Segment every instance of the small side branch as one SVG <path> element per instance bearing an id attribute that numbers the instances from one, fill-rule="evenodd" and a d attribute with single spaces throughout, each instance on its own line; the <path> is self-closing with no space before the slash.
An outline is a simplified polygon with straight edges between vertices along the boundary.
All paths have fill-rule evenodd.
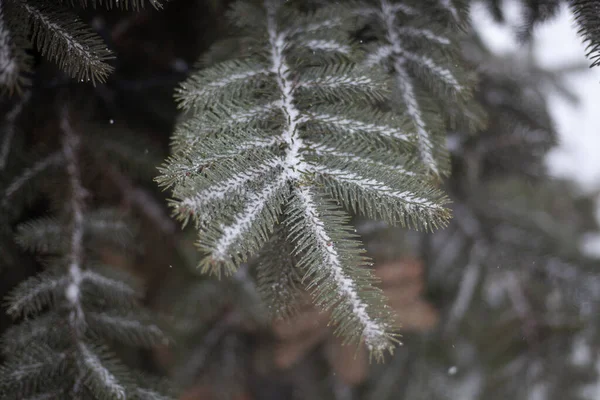
<path id="1" fill-rule="evenodd" d="M 70 320 L 72 327 L 76 332 L 80 332 L 85 322 L 80 299 L 80 288 L 82 280 L 83 245 L 84 225 L 84 204 L 86 192 L 81 182 L 80 167 L 77 158 L 77 154 L 80 144 L 80 139 L 73 130 L 69 120 L 68 111 L 65 106 L 62 111 L 60 127 L 63 133 L 62 151 L 66 164 L 66 170 L 68 175 L 70 190 L 70 200 L 68 204 L 71 213 L 72 223 L 69 253 L 69 272 L 70 282 L 67 287 L 65 295 L 71 307 Z"/>
<path id="2" fill-rule="evenodd" d="M 28 90 L 23 96 L 22 95 L 10 111 L 6 114 L 4 123 L 2 126 L 4 131 L 4 135 L 2 139 L 2 143 L 0 145 L 0 170 L 3 170 L 6 166 L 15 132 L 15 121 L 20 114 L 24 106 L 30 98 L 30 93 Z M 2 49 L 0 49 L 0 64 L 2 64 Z M 1 33 L 2 26 L 0 21 L 0 42 L 2 40 Z M 3 45 L 0 43 L 0 47 L 1 47 Z M 3 67 L 0 65 L 0 69 Z M 0 83 L 2 82 L 0 78 Z"/>

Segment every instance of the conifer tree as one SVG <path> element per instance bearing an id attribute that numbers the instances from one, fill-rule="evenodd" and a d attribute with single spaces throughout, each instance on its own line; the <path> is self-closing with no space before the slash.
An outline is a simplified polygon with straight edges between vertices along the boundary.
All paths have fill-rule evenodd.
<path id="1" fill-rule="evenodd" d="M 339 5 L 321 8 L 304 16 L 277 1 L 267 1 L 259 5 L 240 1 L 232 7 L 231 16 L 239 27 L 254 35 L 254 46 L 245 59 L 225 61 L 201 71 L 182 84 L 178 97 L 181 107 L 195 113 L 176 130 L 172 157 L 162 170 L 158 181 L 165 186 L 173 186 L 175 214 L 185 223 L 191 218 L 200 232 L 199 249 L 207 254 L 200 266 L 206 271 L 229 274 L 262 247 L 279 222 L 286 227 L 280 232 L 294 244 L 292 250 L 317 303 L 327 309 L 333 308 L 333 318 L 344 337 L 363 339 L 378 358 L 388 346 L 390 326 L 386 319 L 383 301 L 374 288 L 360 252 L 360 246 L 346 226 L 348 219 L 338 205 L 373 218 L 381 218 L 392 224 L 433 227 L 444 225 L 447 217 L 443 197 L 432 187 L 417 179 L 420 167 L 410 163 L 415 141 L 427 169 L 438 170 L 432 157 L 433 146 L 428 133 L 419 131 L 416 137 L 397 114 L 376 109 L 376 102 L 386 99 L 388 87 L 384 74 L 370 62 L 363 64 L 356 57 L 344 25 L 355 11 Z M 423 118 L 410 102 L 408 114 L 421 129 Z M 427 69 L 434 63 L 431 59 L 414 56 L 418 68 Z M 383 1 L 381 14 L 390 14 L 389 3 Z M 432 67 L 435 75 L 441 67 Z M 407 97 L 416 97 L 411 90 Z"/>
<path id="2" fill-rule="evenodd" d="M 89 193 L 83 185 L 82 138 L 73 125 L 68 104 L 62 103 L 60 112 L 60 147 L 49 156 L 58 167 L 56 172 L 64 174 L 66 183 L 58 200 L 59 218 L 43 218 L 23 223 L 17 227 L 17 242 L 26 249 L 47 254 L 47 269 L 19 284 L 7 298 L 8 314 L 25 320 L 4 333 L 2 350 L 7 359 L 2 368 L 0 391 L 2 398 L 47 398 L 166 399 L 155 384 L 149 383 L 140 375 L 131 373 L 115 358 L 106 341 L 115 341 L 133 345 L 152 345 L 167 340 L 161 329 L 152 321 L 148 312 L 139 307 L 139 290 L 122 274 L 116 274 L 96 260 L 91 251 L 111 237 L 118 246 L 124 246 L 130 228 L 116 210 L 87 211 Z M 34 179 L 35 171 L 29 170 L 9 188 L 5 195 L 11 196 L 25 180 Z"/>
<path id="3" fill-rule="evenodd" d="M 171 398 L 238 398 L 474 399 L 587 398 L 585 388 L 597 379 L 598 279 L 594 261 L 583 255 L 577 243 L 585 232 L 595 230 L 590 199 L 577 197 L 568 183 L 550 180 L 542 161 L 557 140 L 543 91 L 550 86 L 569 96 L 560 79 L 564 71 L 549 71 L 532 64 L 531 57 L 497 56 L 487 50 L 469 24 L 469 0 L 254 1 L 176 0 L 166 3 L 138 0 L 59 2 L 36 0 L 0 0 L 0 82 L 4 91 L 0 103 L 0 288 L 7 312 L 0 317 L 0 398 L 166 399 Z M 525 25 L 515 33 L 523 41 L 532 40 L 535 26 L 550 20 L 564 4 L 571 9 L 594 66 L 597 58 L 597 1 L 531 1 L 522 1 Z M 488 7 L 501 22 L 504 1 L 487 0 Z M 171 199 L 166 202 L 153 181 L 171 140 L 170 153 L 155 179 Z M 397 344 L 399 331 L 406 345 L 384 357 Z M 46 59 L 60 68 L 47 70 L 37 62 Z M 187 76 L 187 63 L 200 58 L 197 68 Z M 185 230 L 168 217 L 168 205 Z M 385 363 L 369 365 L 368 354 Z M 181 112 L 172 130 L 177 104 Z M 176 397 L 172 385 L 185 391 Z"/>

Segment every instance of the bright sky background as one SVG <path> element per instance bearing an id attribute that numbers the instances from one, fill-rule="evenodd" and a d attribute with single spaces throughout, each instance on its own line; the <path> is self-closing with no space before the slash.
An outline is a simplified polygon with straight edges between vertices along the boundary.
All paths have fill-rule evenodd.
<path id="1" fill-rule="evenodd" d="M 585 191 L 600 189 L 600 66 L 566 78 L 569 86 L 580 98 L 580 104 L 574 106 L 556 94 L 551 94 L 549 98 L 550 108 L 560 135 L 561 145 L 548 156 L 548 164 L 552 173 L 557 176 L 568 177 L 578 182 Z M 535 32 L 534 53 L 539 65 L 552 68 L 570 64 L 580 61 L 586 65 L 590 65 L 585 56 L 585 48 L 577 34 L 573 18 L 566 6 L 557 18 L 542 25 Z M 510 29 L 495 23 L 479 3 L 473 10 L 473 20 L 484 38 L 489 44 L 492 50 L 500 53 L 513 52 L 519 46 Z M 515 26 L 519 26 L 519 12 L 517 2 L 512 1 L 506 9 L 509 18 Z"/>
<path id="2" fill-rule="evenodd" d="M 560 136 L 560 145 L 551 152 L 547 159 L 549 170 L 555 176 L 573 179 L 583 191 L 600 193 L 600 66 L 566 77 L 567 86 L 580 98 L 580 104 L 574 105 L 555 93 L 549 94 L 549 106 Z M 554 68 L 579 62 L 589 65 L 581 38 L 577 36 L 577 30 L 573 17 L 567 7 L 564 5 L 558 17 L 541 25 L 534 33 L 534 55 L 540 66 Z M 477 4 L 473 9 L 473 22 L 492 50 L 500 54 L 515 51 L 519 45 L 510 28 L 495 23 L 481 4 Z M 600 234 L 592 234 L 584 238 L 581 249 L 590 255 L 600 259 Z M 516 1 L 509 2 L 506 10 L 508 19 L 515 26 L 519 26 L 519 7 Z M 600 195 L 597 199 L 598 206 L 596 218 L 600 221 Z"/>

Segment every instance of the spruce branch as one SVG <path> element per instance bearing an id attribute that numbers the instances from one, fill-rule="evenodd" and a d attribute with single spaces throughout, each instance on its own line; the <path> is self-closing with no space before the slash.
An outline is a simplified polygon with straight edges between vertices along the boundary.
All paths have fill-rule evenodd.
<path id="1" fill-rule="evenodd" d="M 127 230 L 122 218 L 117 218 L 116 213 L 108 210 L 86 211 L 87 190 L 83 186 L 82 170 L 79 160 L 83 142 L 71 123 L 67 104 L 60 109 L 61 146 L 59 152 L 65 171 L 67 197 L 62 218 L 44 218 L 18 226 L 18 239 L 23 247 L 52 254 L 48 269 L 18 285 L 7 298 L 9 315 L 29 318 L 3 335 L 2 350 L 8 357 L 3 369 L 14 365 L 17 370 L 12 380 L 0 382 L 0 391 L 3 396 L 37 396 L 42 398 L 60 393 L 60 397 L 91 397 L 101 399 L 124 399 L 138 397 L 135 380 L 128 370 L 102 341 L 109 340 L 134 345 L 148 346 L 165 342 L 166 336 L 137 302 L 139 294 L 125 279 L 112 276 L 101 268 L 95 267 L 87 250 L 89 242 L 101 242 L 113 237 L 118 241 L 119 234 Z M 34 340 L 46 346 L 52 354 L 27 364 L 30 350 L 27 340 Z M 44 356 L 43 350 L 35 350 L 33 357 Z"/>
<path id="2" fill-rule="evenodd" d="M 232 274 L 241 264 L 258 253 L 272 237 L 278 223 L 284 223 L 293 257 L 313 291 L 315 302 L 331 312 L 340 335 L 352 342 L 364 340 L 377 359 L 394 346 L 393 323 L 381 292 L 375 289 L 358 242 L 353 236 L 344 207 L 367 215 L 382 217 L 394 224 L 433 227 L 444 225 L 448 217 L 443 195 L 418 178 L 423 176 L 411 161 L 415 147 L 415 136 L 407 131 L 404 119 L 390 112 L 378 111 L 374 104 L 389 98 L 388 79 L 379 67 L 361 64 L 352 42 L 338 29 L 352 16 L 350 7 L 336 5 L 308 14 L 298 12 L 284 2 L 267 0 L 260 7 L 239 1 L 233 8 L 234 16 L 246 9 L 253 17 L 249 22 L 240 16 L 239 26 L 248 27 L 255 51 L 246 58 L 226 61 L 198 72 L 181 85 L 176 94 L 180 107 L 190 112 L 190 117 L 178 125 L 173 138 L 172 155 L 160 169 L 159 185 L 172 188 L 174 215 L 184 223 L 193 220 L 199 233 L 198 247 L 205 256 L 199 264 L 205 272 Z M 267 277 L 265 271 L 275 272 L 268 263 L 262 267 L 261 282 L 281 281 L 277 276 Z"/>
<path id="3" fill-rule="evenodd" d="M 40 52 L 51 60 L 57 63 L 60 68 L 70 76 L 81 81 L 104 82 L 114 68 L 106 62 L 112 59 L 112 54 L 100 37 L 67 8 L 41 0 L 19 0 L 15 2 L 16 12 L 15 18 L 19 18 L 30 26 L 32 33 L 32 40 Z"/>
<path id="4" fill-rule="evenodd" d="M 300 304 L 301 292 L 299 286 L 302 277 L 301 272 L 297 267 L 297 260 L 293 253 L 293 246 L 287 239 L 287 235 L 283 226 L 279 225 L 270 241 L 262 249 L 256 266 L 257 274 L 256 280 L 257 290 L 263 302 L 267 304 L 267 310 L 270 316 L 276 319 L 286 319 L 296 313 Z"/>
<path id="5" fill-rule="evenodd" d="M 7 207 L 13 196 L 34 179 L 43 173 L 48 171 L 50 169 L 61 165 L 64 161 L 63 154 L 60 152 L 54 152 L 39 160 L 23 171 L 8 185 L 3 194 L 2 203 L 3 207 Z"/>
<path id="6" fill-rule="evenodd" d="M 402 1 L 379 0 L 357 6 L 355 13 L 363 18 L 375 34 L 377 40 L 369 45 L 365 62 L 366 66 L 381 65 L 389 70 L 394 82 L 394 108 L 400 113 L 405 114 L 417 138 L 419 157 L 426 168 L 435 175 L 446 174 L 448 167 L 448 155 L 445 148 L 444 127 L 444 120 L 439 118 L 439 108 L 436 104 L 447 102 L 451 99 L 458 99 L 465 104 L 471 97 L 471 83 L 465 72 L 459 69 L 455 58 L 459 51 L 454 49 L 455 35 L 452 29 L 439 24 L 432 24 L 426 28 L 417 22 L 430 12 L 435 13 L 431 6 L 415 7 L 404 5 Z M 459 9 L 449 0 L 439 0 L 437 4 L 457 22 L 461 19 Z M 467 102 L 464 107 L 470 107 Z"/>
<path id="7" fill-rule="evenodd" d="M 70 207 L 72 215 L 72 221 L 69 251 L 68 250 L 69 264 L 68 270 L 69 278 L 69 283 L 65 292 L 65 296 L 70 305 L 71 310 L 69 320 L 75 332 L 81 331 L 85 322 L 83 311 L 80 300 L 82 276 L 84 222 L 84 204 L 86 192 L 81 183 L 81 179 L 79 169 L 79 164 L 76 157 L 80 144 L 80 138 L 75 135 L 70 126 L 67 110 L 63 109 L 63 114 L 61 120 L 61 128 L 63 135 L 62 152 L 66 162 L 66 166 L 71 193 L 70 200 Z"/>
<path id="8" fill-rule="evenodd" d="M 68 280 L 63 274 L 57 274 L 56 271 L 46 271 L 27 280 L 14 289 L 6 299 L 8 306 L 7 311 L 11 316 L 16 317 L 22 316 L 25 317 L 37 314 L 47 306 L 52 304 L 56 298 L 60 298 L 67 286 Z"/>
<path id="9" fill-rule="evenodd" d="M 22 37 L 22 33 L 19 29 L 15 30 L 11 29 L 18 25 L 9 19 L 12 16 L 5 11 L 6 5 L 4 2 L 0 6 L 0 84 L 3 92 L 7 91 L 10 95 L 14 92 L 22 94 L 23 87 L 29 84 L 29 80 L 24 74 L 30 70 L 31 59 L 26 53 L 25 39 Z"/>
<path id="10" fill-rule="evenodd" d="M 6 168 L 14 136 L 17 130 L 16 123 L 23 110 L 31 96 L 31 92 L 28 91 L 23 93 L 15 103 L 10 111 L 6 113 L 3 123 L 0 126 L 2 126 L 4 132 L 0 146 L 0 172 Z M 2 59 L 1 54 L 0 59 Z"/>
<path id="11" fill-rule="evenodd" d="M 346 215 L 320 199 L 307 186 L 294 190 L 292 199 L 288 205 L 289 215 L 286 224 L 290 233 L 288 237 L 295 245 L 294 254 L 300 258 L 298 264 L 305 272 L 304 281 L 309 280 L 307 287 L 312 293 L 316 304 L 324 309 L 331 310 L 333 322 L 337 324 L 336 334 L 343 335 L 346 341 L 352 343 L 363 339 L 374 357 L 380 360 L 385 350 L 390 350 L 390 342 L 394 337 L 389 333 L 393 327 L 384 299 L 380 291 L 373 286 L 373 279 L 367 266 L 360 243 L 352 238 Z"/>
<path id="12" fill-rule="evenodd" d="M 454 0 L 438 0 L 439 6 L 449 13 L 454 21 L 456 22 L 460 22 L 461 21 L 461 17 L 459 12 L 459 8 L 454 4 Z"/>
<path id="13" fill-rule="evenodd" d="M 587 52 L 586 56 L 592 61 L 591 68 L 600 64 L 600 35 L 598 32 L 598 27 L 600 24 L 600 17 L 599 12 L 600 6 L 600 2 L 596 0 L 569 0 L 568 2 L 576 22 L 579 27 L 578 33 L 583 39 Z"/>
<path id="14" fill-rule="evenodd" d="M 163 2 L 158 0 L 79 0 L 79 5 L 83 8 L 91 7 L 95 9 L 99 7 L 103 6 L 107 9 L 117 9 L 138 11 L 145 8 L 146 3 L 150 3 L 151 6 L 156 9 L 163 9 Z M 76 0 L 70 0 L 69 3 L 73 4 Z M 61 3 L 67 1 L 63 0 L 60 0 Z"/>

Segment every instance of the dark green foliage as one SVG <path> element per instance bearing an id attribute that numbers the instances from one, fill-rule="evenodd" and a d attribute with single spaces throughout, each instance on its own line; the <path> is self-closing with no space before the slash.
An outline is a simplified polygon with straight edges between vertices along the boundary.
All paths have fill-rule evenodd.
<path id="1" fill-rule="evenodd" d="M 27 52 L 31 44 L 44 56 L 55 63 L 67 75 L 82 82 L 90 81 L 94 84 L 105 81 L 114 68 L 109 62 L 114 58 L 103 39 L 72 10 L 75 2 L 42 0 L 7 0 L 0 7 L 0 52 L 2 59 L 0 66 L 0 85 L 3 92 L 11 93 L 15 92 L 22 93 L 23 89 L 31 84 L 31 57 Z M 81 0 L 79 7 L 102 5 L 109 9 L 115 8 L 139 10 L 144 7 L 146 0 L 96 1 Z M 162 8 L 162 3 L 156 0 L 150 0 L 151 5 L 156 8 Z"/>
<path id="2" fill-rule="evenodd" d="M 584 233 L 598 229 L 593 217 L 591 199 L 577 197 L 568 183 L 553 181 L 544 173 L 543 156 L 557 139 L 544 99 L 546 89 L 554 87 L 562 75 L 529 63 L 526 58 L 482 56 L 478 46 L 467 47 L 466 56 L 472 60 L 487 60 L 489 66 L 483 67 L 479 98 L 489 114 L 489 128 L 474 136 L 458 130 L 451 139 L 453 172 L 445 187 L 452 199 L 453 220 L 447 229 L 423 238 L 422 255 L 427 262 L 429 288 L 444 314 L 439 329 L 429 337 L 407 339 L 414 347 L 392 361 L 389 368 L 376 375 L 370 399 L 395 399 L 398 390 L 404 390 L 407 398 L 452 399 L 460 397 L 494 399 L 530 399 L 539 396 L 546 399 L 588 399 L 583 389 L 597 380 L 597 371 L 593 365 L 598 360 L 592 349 L 596 342 L 591 333 L 597 329 L 597 275 L 596 262 L 581 253 L 580 241 Z M 405 376 L 405 381 L 393 382 L 392 376 Z"/>
<path id="3" fill-rule="evenodd" d="M 523 40 L 530 40 L 533 33 L 533 30 L 535 26 L 553 18 L 559 11 L 561 4 L 561 0 L 524 0 L 524 25 L 519 33 L 519 34 Z"/>
<path id="4" fill-rule="evenodd" d="M 355 13 L 362 18 L 366 28 L 367 48 L 366 65 L 382 65 L 390 74 L 393 80 L 392 110 L 407 117 L 409 130 L 416 133 L 419 157 L 426 170 L 436 175 L 445 174 L 448 170 L 448 156 L 445 146 L 445 130 L 447 120 L 471 114 L 475 125 L 479 124 L 478 107 L 472 100 L 474 74 L 468 72 L 460 60 L 460 54 L 456 47 L 463 34 L 455 27 L 464 20 L 466 7 L 458 2 L 412 2 L 408 1 L 392 2 L 385 0 L 358 3 Z"/>
<path id="5" fill-rule="evenodd" d="M 167 339 L 161 328 L 153 321 L 153 316 L 141 307 L 139 289 L 129 283 L 127 278 L 99 264 L 98 255 L 110 248 L 114 251 L 131 247 L 132 225 L 115 209 L 99 209 L 93 212 L 86 208 L 87 191 L 83 184 L 85 169 L 80 161 L 85 142 L 72 125 L 67 110 L 63 108 L 60 121 L 61 145 L 53 154 L 60 154 L 58 173 L 66 176 L 67 186 L 55 200 L 63 204 L 55 218 L 46 217 L 22 223 L 16 227 L 16 241 L 25 249 L 47 255 L 45 270 L 27 279 L 14 288 L 6 299 L 7 311 L 13 318 L 22 320 L 21 324 L 13 326 L 2 336 L 2 351 L 6 361 L 2 364 L 3 376 L 0 389 L 1 398 L 62 398 L 127 399 L 131 398 L 158 399 L 171 398 L 142 383 L 137 375 L 118 359 L 110 346 L 116 342 L 127 345 L 152 347 L 165 344 Z M 18 182 L 35 178 L 33 173 L 17 175 Z M 23 185 L 10 184 L 8 194 L 18 193 Z M 48 170 L 48 162 L 37 170 Z"/>
<path id="6" fill-rule="evenodd" d="M 56 63 L 67 75 L 82 81 L 89 81 L 93 83 L 105 81 L 112 68 L 106 61 L 113 57 L 101 38 L 67 9 L 60 7 L 55 4 L 49 4 L 44 1 L 17 1 L 15 5 L 16 12 L 14 18 L 19 18 L 30 25 L 32 33 L 31 39 L 40 53 Z"/>
<path id="7" fill-rule="evenodd" d="M 161 171 L 158 181 L 163 187 L 173 187 L 175 215 L 185 223 L 191 218 L 200 232 L 198 247 L 206 256 L 200 264 L 204 271 L 230 274 L 265 244 L 277 223 L 284 223 L 294 254 L 317 304 L 333 311 L 333 318 L 339 326 L 338 333 L 356 341 L 363 338 L 378 357 L 387 346 L 390 325 L 380 292 L 372 288 L 372 280 L 360 247 L 346 227 L 348 219 L 340 206 L 393 224 L 432 228 L 444 225 L 447 218 L 443 195 L 423 181 L 408 161 L 419 141 L 400 115 L 377 109 L 377 104 L 388 99 L 388 84 L 384 71 L 373 65 L 365 65 L 343 28 L 354 15 L 354 8 L 335 5 L 304 14 L 276 1 L 267 1 L 262 4 L 239 2 L 233 6 L 230 15 L 242 30 L 248 30 L 255 44 L 245 59 L 225 61 L 198 72 L 181 85 L 176 95 L 180 106 L 193 114 L 176 129 L 171 157 Z"/>
<path id="8" fill-rule="evenodd" d="M 257 290 L 260 294 L 262 300 L 265 304 L 270 316 L 275 319 L 283 319 L 288 318 L 296 312 L 301 300 L 301 272 L 297 266 L 297 258 L 293 254 L 293 245 L 286 239 L 287 235 L 283 227 L 281 227 L 262 250 L 256 266 L 257 274 L 256 280 Z"/>
<path id="9" fill-rule="evenodd" d="M 137 11 L 144 8 L 147 3 L 150 3 L 152 7 L 159 9 L 163 7 L 162 2 L 157 0 L 79 0 L 78 2 L 74 0 L 58 0 L 62 3 L 68 3 L 74 6 L 77 2 L 83 8 L 91 7 L 94 8 L 104 7 L 108 9 L 117 9 L 132 10 Z"/>
<path id="10" fill-rule="evenodd" d="M 469 25 L 469 0 L 260 1 L 176 0 L 158 14 L 156 1 L 73 1 L 7 0 L 0 15 L 1 80 L 7 89 L 24 94 L 0 100 L 0 290 L 8 294 L 0 320 L 0 397 L 10 399 L 151 399 L 184 398 L 473 400 L 586 399 L 586 386 L 597 381 L 599 279 L 595 262 L 581 254 L 579 238 L 596 227 L 591 200 L 575 196 L 570 185 L 548 180 L 543 163 L 557 136 L 545 102 L 548 89 L 572 96 L 559 79 L 570 66 L 552 72 L 531 64 L 530 56 L 495 56 L 484 48 Z M 383 295 L 394 285 L 373 279 L 382 263 L 399 266 L 406 257 L 424 261 L 418 279 L 400 283 L 391 300 L 416 292 L 439 312 L 439 326 L 426 334 L 397 329 Z M 332 362 L 332 344 L 344 341 L 360 356 L 362 338 L 379 360 L 401 332 L 404 344 L 382 365 L 369 365 L 369 378 L 349 385 Z M 171 155 L 160 169 L 159 185 L 169 190 L 172 213 L 189 229 L 178 232 L 152 179 L 164 155 L 155 144 L 167 145 L 175 110 L 169 94 L 200 49 L 215 39 L 220 41 L 201 57 L 198 70 L 177 86 L 176 101 L 183 110 L 171 139 Z M 315 315 L 322 308 L 333 323 L 330 331 L 309 321 L 290 345 L 298 352 L 295 364 L 282 371 L 274 355 L 283 343 L 272 320 Z M 530 41 L 534 27 L 554 16 L 564 1 L 522 1 L 525 25 L 515 35 Z M 114 67 L 114 78 L 76 99 L 54 98 L 69 82 L 44 65 L 39 54 L 75 78 L 103 82 Z M 588 42 L 593 43 L 593 13 L 575 14 Z M 502 1 L 488 0 L 489 8 L 502 21 Z M 590 10 L 593 2 L 570 3 L 573 10 Z M 159 325 L 153 315 L 158 307 L 169 323 Z M 178 398 L 170 383 L 191 391 Z M 227 34 L 221 14 L 227 10 L 230 24 Z M 143 279 L 146 291 L 124 268 Z M 124 58 L 112 61 L 108 47 Z M 201 272 L 229 276 L 219 281 Z M 33 72 L 35 85 L 24 92 Z M 307 293 L 318 307 L 306 303 Z"/>
<path id="11" fill-rule="evenodd" d="M 26 31 L 19 22 L 10 17 L 11 8 L 9 3 L 8 10 L 5 3 L 0 6 L 0 54 L 2 54 L 2 61 L 0 67 L 0 80 L 2 83 L 2 92 L 7 92 L 20 91 L 25 86 L 30 84 L 27 74 L 31 72 L 32 59 L 27 52 L 28 46 Z"/>
<path id="12" fill-rule="evenodd" d="M 596 0 L 569 0 L 568 2 L 577 22 L 579 28 L 578 33 L 583 39 L 587 52 L 587 56 L 592 62 L 591 67 L 599 65 L 600 53 L 600 36 L 598 33 L 598 27 L 600 23 L 600 2 Z"/>

